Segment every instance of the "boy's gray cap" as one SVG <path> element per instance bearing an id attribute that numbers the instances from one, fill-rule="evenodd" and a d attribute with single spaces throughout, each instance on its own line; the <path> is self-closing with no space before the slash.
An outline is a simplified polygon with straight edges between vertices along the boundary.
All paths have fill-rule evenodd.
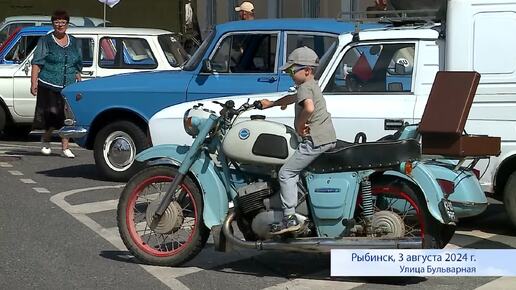
<path id="1" fill-rule="evenodd" d="M 294 65 L 308 66 L 315 67 L 319 65 L 319 59 L 316 53 L 311 49 L 305 46 L 298 48 L 291 52 L 287 59 L 287 62 L 279 70 L 285 70 Z"/>

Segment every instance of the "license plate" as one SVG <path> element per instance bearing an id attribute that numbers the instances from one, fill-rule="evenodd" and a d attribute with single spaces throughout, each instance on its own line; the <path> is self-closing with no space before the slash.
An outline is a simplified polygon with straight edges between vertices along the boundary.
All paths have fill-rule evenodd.
<path id="1" fill-rule="evenodd" d="M 456 218 L 452 202 L 446 199 L 443 199 L 442 201 L 446 212 L 449 217 L 452 221 L 457 221 L 457 218 Z"/>

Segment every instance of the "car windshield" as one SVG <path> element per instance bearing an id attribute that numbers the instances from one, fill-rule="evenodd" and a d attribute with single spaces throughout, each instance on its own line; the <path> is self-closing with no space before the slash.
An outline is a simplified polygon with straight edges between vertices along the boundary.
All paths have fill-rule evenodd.
<path id="1" fill-rule="evenodd" d="M 168 34 L 166 35 L 162 35 L 158 36 L 158 40 L 170 65 L 177 67 L 183 65 L 187 61 L 189 57 L 187 53 L 178 41 L 174 38 L 172 34 Z"/>
<path id="2" fill-rule="evenodd" d="M 329 63 L 337 48 L 339 44 L 338 40 L 333 43 L 322 57 L 321 57 L 319 65 L 316 70 L 314 77 L 316 79 L 320 79 L 321 76 L 325 69 Z"/>
<path id="3" fill-rule="evenodd" d="M 201 45 L 194 54 L 189 60 L 184 67 L 183 70 L 191 71 L 195 69 L 200 62 L 206 51 L 208 47 L 215 35 L 215 28 L 214 28 L 205 39 Z"/>

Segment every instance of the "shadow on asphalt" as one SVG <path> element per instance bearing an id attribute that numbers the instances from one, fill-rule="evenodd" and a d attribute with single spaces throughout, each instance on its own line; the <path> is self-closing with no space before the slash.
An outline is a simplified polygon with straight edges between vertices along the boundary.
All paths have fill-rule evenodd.
<path id="1" fill-rule="evenodd" d="M 44 155 L 38 151 L 29 151 L 20 149 L 17 149 L 13 150 L 4 152 L 9 155 L 13 155 L 30 156 L 60 156 L 60 153 L 55 153 L 61 151 L 52 150 L 57 152 L 53 152 L 49 155 Z"/>
<path id="2" fill-rule="evenodd" d="M 81 165 L 76 165 L 47 170 L 35 172 L 38 174 L 42 174 L 49 177 L 63 177 L 67 178 L 78 177 L 95 180 L 101 181 L 105 181 L 97 172 L 96 168 L 94 164 L 79 164 Z"/>
<path id="3" fill-rule="evenodd" d="M 129 251 L 101 251 L 99 255 L 100 256 L 104 258 L 120 262 L 133 263 L 139 263 L 130 253 Z"/>
<path id="4" fill-rule="evenodd" d="M 209 266 L 209 265 L 202 256 L 214 256 L 219 257 L 225 253 L 213 252 L 213 245 L 206 245 L 202 252 L 192 260 L 186 263 L 183 267 L 197 267 L 204 270 L 215 271 L 228 274 L 249 275 L 256 277 L 278 277 L 290 279 L 294 279 L 298 278 L 325 281 L 336 281 L 378 284 L 384 284 L 402 286 L 417 284 L 428 280 L 423 277 L 330 277 L 330 255 L 327 253 L 299 253 L 270 251 L 247 258 L 214 267 Z M 139 264 L 144 264 L 135 258 L 127 251 L 101 251 L 99 255 L 104 258 L 120 262 Z"/>
<path id="5" fill-rule="evenodd" d="M 479 230 L 483 232 L 492 234 L 510 236 L 516 236 L 516 232 L 510 220 L 505 211 L 505 208 L 503 204 L 490 204 L 485 212 L 475 217 L 463 219 L 462 218 L 458 225 L 458 230 Z"/>

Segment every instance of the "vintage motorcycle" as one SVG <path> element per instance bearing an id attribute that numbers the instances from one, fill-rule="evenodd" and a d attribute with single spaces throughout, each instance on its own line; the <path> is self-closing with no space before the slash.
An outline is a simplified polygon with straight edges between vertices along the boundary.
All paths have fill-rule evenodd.
<path id="1" fill-rule="evenodd" d="M 263 250 L 307 251 L 318 252 L 341 248 L 387 249 L 392 248 L 443 248 L 453 233 L 456 219 L 452 204 L 434 176 L 424 163 L 420 162 L 420 145 L 416 139 L 384 140 L 376 142 L 350 143 L 339 141 L 336 148 L 321 155 L 302 173 L 298 187 L 299 198 L 296 213 L 303 226 L 298 232 L 277 237 L 271 234 L 271 225 L 281 221 L 282 214 L 277 175 L 279 168 L 294 152 L 300 140 L 294 130 L 286 125 L 266 120 L 262 115 L 251 116 L 251 120 L 235 122 L 243 112 L 261 107 L 260 102 L 246 103 L 237 108 L 231 99 L 219 104 L 222 108 L 219 115 L 199 104 L 188 110 L 184 116 L 184 130 L 195 138 L 191 146 L 161 145 L 142 151 L 136 159 L 141 162 L 146 162 L 148 166 L 133 176 L 124 189 L 119 200 L 117 216 L 119 231 L 124 243 L 132 254 L 143 262 L 156 265 L 178 266 L 196 256 L 204 246 L 211 231 L 216 250 L 224 251 L 233 246 Z M 241 233 L 234 230 L 235 223 Z"/>

